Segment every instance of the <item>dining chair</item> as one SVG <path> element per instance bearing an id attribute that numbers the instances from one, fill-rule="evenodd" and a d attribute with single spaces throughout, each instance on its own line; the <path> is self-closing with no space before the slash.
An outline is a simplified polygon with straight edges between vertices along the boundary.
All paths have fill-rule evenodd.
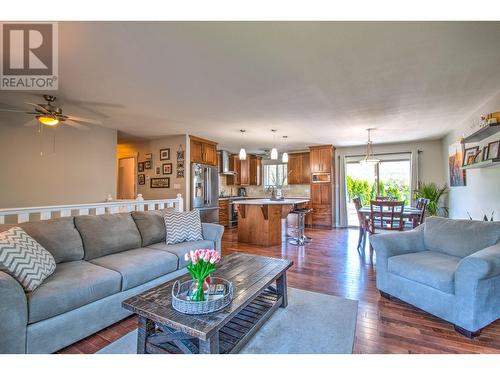
<path id="1" fill-rule="evenodd" d="M 357 247 L 358 251 L 364 250 L 366 242 L 367 224 L 367 220 L 365 216 L 360 211 L 360 210 L 362 206 L 361 200 L 358 196 L 352 199 L 352 200 L 356 209 L 359 225 L 359 235 Z"/>
<path id="2" fill-rule="evenodd" d="M 419 217 L 405 223 L 405 228 L 408 229 L 413 229 L 424 222 L 425 219 L 426 209 L 430 201 L 429 199 L 425 198 L 417 198 L 416 203 L 416 208 L 422 211 L 421 212 L 419 216 Z"/>
<path id="3" fill-rule="evenodd" d="M 368 222 L 368 230 L 371 236 L 372 235 L 389 231 L 404 231 L 404 225 L 403 217 L 404 209 L 404 201 L 382 201 L 372 200 L 370 203 L 370 216 Z"/>

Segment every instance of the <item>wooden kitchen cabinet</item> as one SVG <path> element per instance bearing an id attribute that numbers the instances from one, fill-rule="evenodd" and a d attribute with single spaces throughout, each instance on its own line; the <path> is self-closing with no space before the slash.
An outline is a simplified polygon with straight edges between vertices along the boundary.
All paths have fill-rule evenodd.
<path id="1" fill-rule="evenodd" d="M 223 199 L 219 200 L 219 224 L 224 226 L 228 226 L 229 222 L 229 200 L 227 199 Z"/>
<path id="2" fill-rule="evenodd" d="M 250 155 L 249 158 L 249 185 L 257 186 L 261 186 L 262 184 L 262 158 L 254 155 Z"/>
<path id="3" fill-rule="evenodd" d="M 240 179 L 241 173 L 240 169 L 241 165 L 238 155 L 234 154 L 231 154 L 229 158 L 229 166 L 230 170 L 235 172 L 235 175 L 228 175 L 226 178 L 226 185 L 241 185 Z"/>
<path id="4" fill-rule="evenodd" d="M 329 183 L 319 183 L 311 185 L 311 200 L 312 204 L 326 205 L 330 205 L 332 201 L 331 184 Z"/>
<path id="5" fill-rule="evenodd" d="M 248 156 L 245 160 L 238 160 L 240 167 L 240 185 L 245 186 L 251 185 L 250 184 L 250 161 Z"/>
<path id="6" fill-rule="evenodd" d="M 258 186 L 262 185 L 262 158 L 254 155 L 247 155 L 247 160 L 240 160 L 238 155 L 234 154 L 229 156 L 229 163 L 230 169 L 237 173 L 234 175 L 228 175 L 226 178 L 226 185 L 237 185 L 246 186 L 253 185 Z"/>
<path id="7" fill-rule="evenodd" d="M 309 184 L 311 176 L 310 175 L 310 159 L 308 151 L 307 153 L 303 153 L 289 154 L 288 168 L 288 185 L 299 184 Z"/>
<path id="8" fill-rule="evenodd" d="M 217 154 L 217 143 L 212 141 L 193 136 L 190 136 L 190 148 L 191 162 L 211 165 L 216 166 L 218 161 Z"/>
<path id="9" fill-rule="evenodd" d="M 330 144 L 325 146 L 314 146 L 310 147 L 310 173 L 332 173 L 333 148 Z"/>

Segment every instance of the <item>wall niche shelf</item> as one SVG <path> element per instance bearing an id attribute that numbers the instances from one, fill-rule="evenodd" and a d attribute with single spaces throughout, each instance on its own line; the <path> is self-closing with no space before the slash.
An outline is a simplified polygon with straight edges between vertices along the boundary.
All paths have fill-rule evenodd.
<path id="1" fill-rule="evenodd" d="M 484 161 L 479 162 L 465 166 L 461 167 L 461 169 L 467 170 L 472 169 L 476 169 L 494 167 L 500 166 L 500 158 L 494 158 L 496 159 L 492 159 Z"/>
<path id="2" fill-rule="evenodd" d="M 466 143 L 479 142 L 495 134 L 500 131 L 500 123 L 495 123 L 497 124 L 491 124 L 484 127 L 480 129 L 468 136 L 464 138 L 464 142 Z M 479 164 L 481 163 L 476 163 Z"/>

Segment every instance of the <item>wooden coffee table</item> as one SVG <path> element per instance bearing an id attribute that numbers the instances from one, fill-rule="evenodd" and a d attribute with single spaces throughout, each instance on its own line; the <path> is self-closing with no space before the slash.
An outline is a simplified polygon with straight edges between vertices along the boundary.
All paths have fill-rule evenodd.
<path id="1" fill-rule="evenodd" d="M 198 315 L 189 315 L 178 312 L 172 308 L 171 295 L 173 285 L 176 280 L 186 281 L 190 279 L 190 275 L 185 275 L 149 290 L 126 300 L 121 304 L 124 308 L 137 314 L 139 318 L 137 352 L 141 354 L 148 353 L 171 353 L 200 354 L 237 353 L 273 313 L 279 307 L 285 308 L 287 304 L 287 287 L 286 272 L 294 262 L 287 260 L 239 253 L 235 253 L 224 258 L 213 275 L 232 281 L 234 288 L 233 302 L 224 309 L 210 314 Z"/>

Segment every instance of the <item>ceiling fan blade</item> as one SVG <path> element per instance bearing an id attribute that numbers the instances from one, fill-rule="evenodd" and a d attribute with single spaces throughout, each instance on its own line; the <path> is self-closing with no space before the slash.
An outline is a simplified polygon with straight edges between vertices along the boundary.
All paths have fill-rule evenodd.
<path id="1" fill-rule="evenodd" d="M 30 113 L 25 110 L 21 110 L 7 109 L 0 109 L 0 112 L 10 112 L 21 113 L 25 113 L 27 114 Z"/>
<path id="2" fill-rule="evenodd" d="M 85 125 L 81 124 L 78 123 L 69 119 L 66 120 L 61 122 L 61 124 L 67 125 L 78 129 L 81 130 L 89 130 L 89 127 Z"/>
<path id="3" fill-rule="evenodd" d="M 34 119 L 32 119 L 22 125 L 25 127 L 32 127 L 38 125 L 38 121 Z"/>
<path id="4" fill-rule="evenodd" d="M 85 118 L 76 116 L 68 115 L 66 115 L 67 119 L 70 120 L 74 121 L 81 122 L 98 125 L 102 125 L 102 121 L 98 120 Z"/>
<path id="5" fill-rule="evenodd" d="M 28 104 L 33 106 L 38 109 L 44 113 L 49 114 L 50 112 L 48 111 L 43 107 L 38 104 L 27 102 L 24 103 L 27 104 Z"/>

